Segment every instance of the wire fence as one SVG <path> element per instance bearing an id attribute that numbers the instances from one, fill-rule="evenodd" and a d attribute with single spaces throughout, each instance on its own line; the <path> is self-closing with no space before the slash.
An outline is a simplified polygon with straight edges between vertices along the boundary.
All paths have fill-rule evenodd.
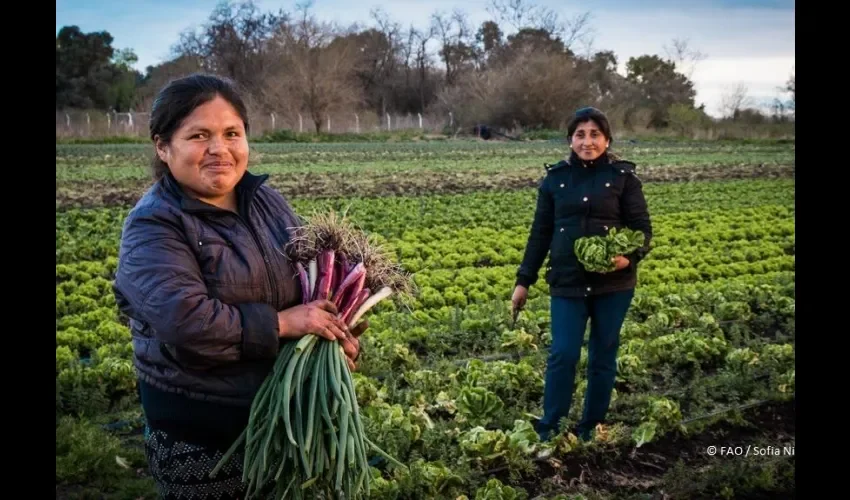
<path id="1" fill-rule="evenodd" d="M 485 139 L 495 138 L 517 140 L 517 136 L 523 134 L 523 127 L 517 126 L 509 130 L 500 131 L 486 122 L 475 122 L 463 128 L 460 120 L 450 111 L 446 113 L 393 113 L 379 114 L 372 112 L 337 112 L 324 115 L 316 121 L 308 113 L 291 113 L 269 110 L 249 112 L 250 137 L 259 137 L 282 131 L 304 134 L 360 134 L 381 132 L 390 133 L 438 134 L 455 136 L 461 132 Z M 56 110 L 56 138 L 69 139 L 96 139 L 122 137 L 144 139 L 148 137 L 150 116 L 149 112 L 108 112 L 92 110 Z M 693 132 L 690 138 L 697 140 L 714 140 L 721 137 L 754 138 L 787 137 L 789 132 L 793 138 L 793 126 L 786 124 L 768 124 L 756 126 L 744 123 L 724 123 L 711 126 Z M 680 138 L 680 134 L 672 129 L 661 131 L 642 126 L 621 126 L 619 144 L 636 143 L 638 138 L 653 137 L 652 145 L 657 148 L 664 145 L 656 140 L 665 137 Z M 561 143 L 566 137 L 566 131 L 562 129 L 564 135 L 554 139 Z"/>
<path id="2" fill-rule="evenodd" d="M 431 114 L 413 113 L 404 114 L 388 113 L 382 116 L 371 112 L 333 113 L 322 117 L 316 122 L 311 115 L 303 113 L 283 113 L 272 111 L 249 113 L 250 135 L 257 136 L 284 130 L 300 133 L 315 133 L 317 130 L 322 133 L 358 133 L 405 131 L 428 133 L 441 132 L 454 127 L 456 123 L 451 113 L 445 116 Z M 116 136 L 147 137 L 150 120 L 150 112 L 126 112 L 70 111 L 56 111 L 56 136 L 66 138 L 76 137 L 83 138 L 92 138 Z"/>

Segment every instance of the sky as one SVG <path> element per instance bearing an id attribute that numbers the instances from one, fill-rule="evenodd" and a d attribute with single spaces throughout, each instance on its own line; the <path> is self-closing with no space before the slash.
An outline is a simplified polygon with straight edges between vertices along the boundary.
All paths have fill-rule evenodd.
<path id="1" fill-rule="evenodd" d="M 686 68 L 695 84 L 697 105 L 705 104 L 708 114 L 720 115 L 722 99 L 742 84 L 752 102 L 771 102 L 775 98 L 788 98 L 780 91 L 794 70 L 795 58 L 795 1 L 791 0 L 599 0 L 584 3 L 559 0 L 537 0 L 530 3 L 552 9 L 562 20 L 587 12 L 592 33 L 592 51 L 611 50 L 616 54 L 622 73 L 629 57 L 652 53 L 666 57 L 665 48 L 675 39 L 686 40 L 690 48 L 698 51 L 704 56 L 691 68 Z M 56 31 L 63 26 L 76 25 L 85 32 L 106 30 L 113 36 L 115 49 L 132 48 L 139 58 L 136 66 L 140 71 L 169 59 L 171 46 L 178 41 L 180 32 L 203 25 L 218 2 L 215 0 L 57 0 L 56 5 Z M 487 10 L 492 0 L 394 0 L 390 2 L 339 0 L 313 0 L 312 10 L 319 19 L 345 25 L 355 23 L 370 24 L 370 10 L 378 7 L 403 26 L 426 27 L 433 12 L 449 13 L 455 9 L 463 9 L 474 27 L 491 17 Z M 279 10 L 294 11 L 296 1 L 255 0 L 262 11 Z"/>

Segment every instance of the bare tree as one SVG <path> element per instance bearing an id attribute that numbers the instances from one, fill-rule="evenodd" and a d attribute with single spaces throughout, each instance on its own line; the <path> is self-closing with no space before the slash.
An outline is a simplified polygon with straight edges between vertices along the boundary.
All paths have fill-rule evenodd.
<path id="1" fill-rule="evenodd" d="M 550 36 L 560 38 L 563 42 L 567 50 L 571 51 L 573 46 L 577 44 L 583 44 L 589 53 L 592 42 L 592 29 L 589 23 L 591 17 L 589 12 L 578 14 L 571 18 L 563 21 L 559 19 L 558 13 L 549 8 L 537 5 L 526 0 L 494 0 L 486 10 L 501 23 L 508 24 L 518 31 L 527 28 L 544 30 Z"/>
<path id="2" fill-rule="evenodd" d="M 594 42 L 593 35 L 594 30 L 590 25 L 591 16 L 589 12 L 579 14 L 564 22 L 558 32 L 567 50 L 571 50 L 577 44 L 584 45 L 586 53 L 590 53 Z"/>
<path id="3" fill-rule="evenodd" d="M 321 131 L 321 127 L 331 113 L 338 113 L 356 106 L 360 101 L 357 87 L 353 80 L 353 68 L 351 62 L 351 45 L 324 48 L 303 48 L 297 51 L 292 59 L 291 74 L 288 84 L 289 92 L 296 104 L 300 104 L 300 109 L 308 114 L 313 122 L 317 133 Z"/>
<path id="4" fill-rule="evenodd" d="M 266 41 L 266 49 L 273 57 L 273 63 L 262 79 L 262 91 L 252 93 L 264 95 L 266 108 L 291 116 L 300 113 L 306 114 L 319 132 L 331 113 L 347 110 L 360 104 L 363 100 L 362 87 L 354 80 L 354 66 L 356 62 L 354 47 L 348 40 L 349 31 L 317 20 L 310 11 L 312 0 L 297 3 L 297 15 L 279 22 Z"/>
<path id="5" fill-rule="evenodd" d="M 734 119 L 738 113 L 752 104 L 752 100 L 748 96 L 748 87 L 743 83 L 739 83 L 733 88 L 721 96 L 720 110 L 723 116 Z"/>
<path id="6" fill-rule="evenodd" d="M 463 66 L 475 60 L 473 41 L 473 33 L 468 22 L 467 14 L 459 9 L 455 9 L 450 16 L 442 12 L 433 13 L 431 18 L 432 22 L 431 26 L 433 33 L 437 36 L 440 46 L 439 53 L 445 64 L 445 81 L 447 85 L 452 85 Z"/>
<path id="7" fill-rule="evenodd" d="M 518 30 L 526 26 L 526 22 L 529 18 L 534 7 L 530 5 L 524 0 L 493 0 L 486 8 L 487 12 L 495 18 L 500 24 L 507 24 Z"/>
<path id="8" fill-rule="evenodd" d="M 428 74 L 432 64 L 431 57 L 427 49 L 427 45 L 434 35 L 434 28 L 430 26 L 427 30 L 421 31 L 417 30 L 413 34 L 416 40 L 416 46 L 414 56 L 414 61 L 416 66 L 418 78 L 417 86 L 420 102 L 420 109 L 425 110 L 427 98 L 426 97 L 426 89 L 428 82 Z"/>
<path id="9" fill-rule="evenodd" d="M 705 59 L 708 56 L 696 49 L 691 49 L 689 39 L 674 38 L 669 46 L 665 44 L 664 49 L 669 59 L 674 62 L 682 74 L 686 75 L 690 79 L 692 77 L 698 63 Z"/>
<path id="10" fill-rule="evenodd" d="M 422 94 L 424 81 L 427 77 L 428 59 L 427 49 L 426 45 L 431 36 L 431 30 L 423 31 L 419 31 L 412 25 L 410 25 L 400 52 L 401 59 L 403 60 L 404 74 L 404 86 L 409 89 L 416 88 L 416 92 L 419 97 L 420 105 L 420 111 L 424 109 L 425 98 Z"/>
<path id="11" fill-rule="evenodd" d="M 370 13 L 374 23 L 374 27 L 371 31 L 375 35 L 365 44 L 361 48 L 361 60 L 364 64 L 360 76 L 367 82 L 366 89 L 367 95 L 371 92 L 379 96 L 375 104 L 376 110 L 383 115 L 388 112 L 392 104 L 393 76 L 397 71 L 400 50 L 402 46 L 400 25 L 390 19 L 389 15 L 381 8 L 375 8 Z"/>
<path id="12" fill-rule="evenodd" d="M 484 71 L 467 73 L 461 76 L 456 85 L 444 89 L 440 94 L 440 105 L 443 111 L 452 110 L 459 125 L 466 126 L 482 123 L 508 128 L 520 126 L 556 128 L 563 125 L 570 113 L 564 110 L 573 110 L 597 99 L 587 81 L 589 76 L 573 65 L 568 55 L 561 53 L 534 51 L 524 51 L 516 54 L 514 61 L 508 65 L 490 67 Z"/>
<path id="13" fill-rule="evenodd" d="M 268 41 L 281 25 L 287 22 L 289 16 L 282 11 L 275 13 L 261 13 L 253 1 L 246 1 L 238 4 L 227 1 L 219 4 L 215 7 L 206 24 L 197 30 L 188 30 L 181 33 L 179 41 L 172 49 L 176 56 L 201 61 L 203 70 L 227 76 L 237 81 L 255 97 L 261 98 L 264 92 L 265 82 L 274 70 L 275 55 L 269 51 Z"/>
<path id="14" fill-rule="evenodd" d="M 400 60 L 401 58 L 405 74 L 405 83 L 409 86 L 411 82 L 412 62 L 415 50 L 417 35 L 417 29 L 411 24 L 408 29 L 406 34 L 400 47 Z"/>
<path id="15" fill-rule="evenodd" d="M 551 35 L 558 34 L 559 27 L 558 14 L 550 8 L 538 6 L 526 0 L 493 0 L 486 10 L 501 23 L 510 25 L 518 31 L 524 28 L 542 29 Z"/>
<path id="16" fill-rule="evenodd" d="M 788 93 L 790 93 L 790 106 L 792 110 L 795 109 L 795 101 L 796 97 L 795 88 L 795 72 L 792 67 L 792 72 L 783 90 Z"/>
<path id="17" fill-rule="evenodd" d="M 310 14 L 310 9 L 313 5 L 313 0 L 300 0 L 296 5 L 296 10 L 299 14 L 295 24 L 295 36 L 298 43 L 309 47 L 318 46 L 324 43 L 327 36 L 331 34 L 332 30 L 329 24 L 319 22 L 314 16 Z"/>
<path id="18" fill-rule="evenodd" d="M 307 13 L 308 3 L 300 7 L 302 12 L 295 29 L 295 42 L 291 48 L 287 62 L 288 74 L 283 78 L 284 86 L 296 107 L 310 116 L 318 133 L 330 114 L 344 111 L 355 107 L 363 101 L 362 87 L 357 84 L 355 75 L 357 47 L 343 36 L 348 33 L 337 33 L 332 26 L 319 23 Z"/>

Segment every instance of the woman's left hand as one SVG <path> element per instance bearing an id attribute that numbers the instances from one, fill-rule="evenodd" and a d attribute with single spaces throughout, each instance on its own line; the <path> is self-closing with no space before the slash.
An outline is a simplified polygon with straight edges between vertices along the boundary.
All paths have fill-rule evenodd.
<path id="1" fill-rule="evenodd" d="M 629 259 L 621 255 L 613 258 L 613 261 L 615 265 L 615 270 L 618 271 L 624 269 L 630 265 Z"/>
<path id="2" fill-rule="evenodd" d="M 369 326 L 368 321 L 364 320 L 350 329 L 350 335 L 343 341 L 341 343 L 348 359 L 347 360 L 349 368 L 354 372 L 356 369 L 356 362 L 360 354 L 360 347 L 359 338 L 362 334 Z"/>

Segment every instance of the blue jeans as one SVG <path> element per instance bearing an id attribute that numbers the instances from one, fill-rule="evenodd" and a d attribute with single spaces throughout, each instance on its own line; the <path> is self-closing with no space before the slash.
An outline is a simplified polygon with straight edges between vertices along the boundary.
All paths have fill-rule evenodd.
<path id="1" fill-rule="evenodd" d="M 572 402 L 577 364 L 580 357 L 587 321 L 591 322 L 588 350 L 587 379 L 588 379 L 583 415 L 578 427 L 579 436 L 586 440 L 597 424 L 603 421 L 608 409 L 617 371 L 617 353 L 619 345 L 621 328 L 634 296 L 634 289 L 595 296 L 576 298 L 551 297 L 551 320 L 552 342 L 548 358 L 544 392 L 544 415 L 538 423 L 538 432 L 543 440 L 558 432 L 560 420 L 568 415 Z"/>

